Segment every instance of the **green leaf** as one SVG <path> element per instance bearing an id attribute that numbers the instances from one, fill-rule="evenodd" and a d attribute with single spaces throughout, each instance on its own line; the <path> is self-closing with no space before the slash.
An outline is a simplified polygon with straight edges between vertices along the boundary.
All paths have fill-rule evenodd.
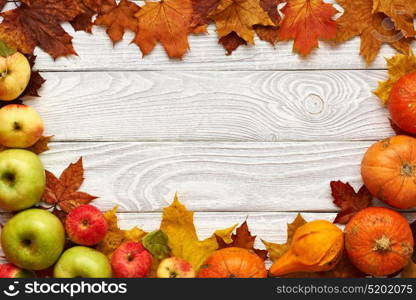
<path id="1" fill-rule="evenodd" d="M 12 48 L 9 47 L 4 41 L 0 40 L 0 56 L 5 57 L 7 57 L 17 52 L 16 51 L 16 50 Z"/>
<path id="2" fill-rule="evenodd" d="M 161 260 L 165 258 L 170 256 L 171 251 L 168 245 L 168 237 L 165 233 L 160 230 L 156 230 L 156 231 L 151 232 L 144 237 L 142 241 L 144 247 L 151 253 L 154 258 Z"/>

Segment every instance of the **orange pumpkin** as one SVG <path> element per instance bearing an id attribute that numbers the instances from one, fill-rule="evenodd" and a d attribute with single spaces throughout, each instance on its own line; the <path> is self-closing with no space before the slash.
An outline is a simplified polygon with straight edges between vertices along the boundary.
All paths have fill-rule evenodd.
<path id="1" fill-rule="evenodd" d="M 216 251 L 209 256 L 199 272 L 197 277 L 200 278 L 267 278 L 267 272 L 264 263 L 260 257 L 246 249 L 234 247 L 220 249 Z"/>
<path id="2" fill-rule="evenodd" d="M 415 134 L 416 132 L 416 72 L 405 75 L 401 78 L 394 86 L 389 97 L 388 106 L 392 120 L 398 126 L 405 131 Z"/>
<path id="3" fill-rule="evenodd" d="M 397 136 L 378 142 L 369 148 L 363 159 L 361 166 L 361 174 L 365 185 L 372 195 L 392 206 L 397 208 L 404 209 L 410 208 L 416 206 L 416 139 L 408 136 Z"/>
<path id="4" fill-rule="evenodd" d="M 385 276 L 396 272 L 402 269 L 408 262 L 413 252 L 414 242 L 411 229 L 406 219 L 398 213 L 390 209 L 379 207 L 370 207 L 361 211 L 354 216 L 346 226 L 345 231 L 345 248 L 351 262 L 360 270 L 365 273 L 376 276 Z"/>

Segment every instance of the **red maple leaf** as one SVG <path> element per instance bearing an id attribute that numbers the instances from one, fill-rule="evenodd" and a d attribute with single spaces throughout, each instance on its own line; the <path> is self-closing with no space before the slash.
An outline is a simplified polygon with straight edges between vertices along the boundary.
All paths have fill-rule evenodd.
<path id="1" fill-rule="evenodd" d="M 341 210 L 337 215 L 333 223 L 346 224 L 357 212 L 370 206 L 372 202 L 373 197 L 372 196 L 365 186 L 362 186 L 357 194 L 353 187 L 348 183 L 344 183 L 340 181 L 332 181 L 330 184 L 332 192 L 332 195 L 334 199 L 333 203 L 341 209 Z"/>

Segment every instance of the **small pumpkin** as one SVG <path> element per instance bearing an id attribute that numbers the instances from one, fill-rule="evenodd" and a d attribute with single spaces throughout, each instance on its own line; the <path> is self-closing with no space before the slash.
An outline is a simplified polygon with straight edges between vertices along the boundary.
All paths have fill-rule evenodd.
<path id="1" fill-rule="evenodd" d="M 198 274 L 198 278 L 267 278 L 267 272 L 263 260 L 257 255 L 243 248 L 231 247 L 218 250 L 212 253 L 207 259 L 205 263 L 201 268 Z"/>
<path id="2" fill-rule="evenodd" d="M 361 164 L 361 174 L 365 185 L 372 195 L 394 207 L 402 209 L 407 209 L 416 206 L 416 139 L 408 136 L 396 136 L 380 141 L 371 146 L 365 154 Z"/>
<path id="3" fill-rule="evenodd" d="M 345 227 L 345 248 L 348 256 L 353 264 L 364 273 L 376 276 L 384 276 L 392 274 L 404 268 L 412 255 L 414 242 L 411 229 L 406 219 L 398 213 L 390 209 L 379 207 L 371 207 L 358 212 Z"/>
<path id="4" fill-rule="evenodd" d="M 294 234 L 292 242 L 288 250 L 284 255 L 274 262 L 269 272 L 271 276 L 280 276 L 297 272 L 315 272 L 328 271 L 335 267 L 342 255 L 344 245 L 343 232 L 336 225 L 324 220 L 317 220 L 305 224 L 298 228 Z"/>
<path id="5" fill-rule="evenodd" d="M 413 72 L 402 77 L 393 87 L 388 102 L 388 106 L 392 120 L 395 124 L 405 131 L 411 133 L 416 134 L 416 72 Z"/>

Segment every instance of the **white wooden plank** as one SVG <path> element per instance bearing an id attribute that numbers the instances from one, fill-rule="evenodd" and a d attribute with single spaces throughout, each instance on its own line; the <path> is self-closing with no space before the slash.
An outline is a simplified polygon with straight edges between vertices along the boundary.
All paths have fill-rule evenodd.
<path id="1" fill-rule="evenodd" d="M 50 72 L 43 74 L 47 80 L 41 92 L 42 98 L 25 102 L 35 106 L 45 120 L 48 134 L 55 135 L 55 141 L 264 141 L 377 140 L 393 134 L 387 118 L 387 111 L 372 92 L 386 75 L 384 71 L 302 71 L 258 72 L 236 71 L 227 72 L 189 71 L 165 72 L 148 71 L 144 72 Z"/>
<path id="2" fill-rule="evenodd" d="M 362 156 L 371 142 L 246 143 L 113 143 L 72 143 L 51 143 L 51 150 L 42 155 L 46 168 L 58 175 L 70 163 L 83 156 L 86 169 L 86 180 L 82 190 L 102 198 L 95 202 L 102 209 L 108 209 L 119 204 L 121 211 L 136 211 L 145 212 L 160 211 L 172 201 L 174 193 L 178 192 L 181 199 L 188 208 L 197 211 L 335 211 L 330 194 L 329 181 L 338 179 L 351 182 L 356 188 L 362 185 L 359 168 Z"/>

